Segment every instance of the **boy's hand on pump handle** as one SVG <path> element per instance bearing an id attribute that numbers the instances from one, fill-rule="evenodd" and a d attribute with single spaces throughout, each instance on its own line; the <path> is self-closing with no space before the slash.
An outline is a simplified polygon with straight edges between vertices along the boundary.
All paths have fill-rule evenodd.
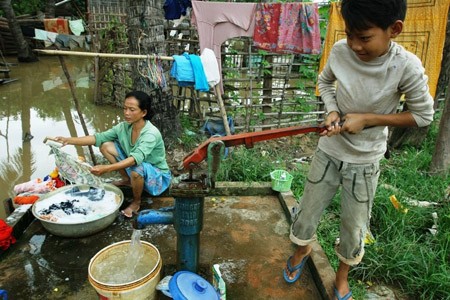
<path id="1" fill-rule="evenodd" d="M 337 111 L 333 111 L 328 113 L 324 123 L 326 130 L 322 131 L 319 135 L 326 136 L 331 136 L 339 134 L 345 131 L 351 134 L 356 134 L 362 131 L 366 126 L 366 121 L 368 117 L 366 114 L 359 114 L 351 113 L 347 114 L 341 118 L 339 113 Z"/>

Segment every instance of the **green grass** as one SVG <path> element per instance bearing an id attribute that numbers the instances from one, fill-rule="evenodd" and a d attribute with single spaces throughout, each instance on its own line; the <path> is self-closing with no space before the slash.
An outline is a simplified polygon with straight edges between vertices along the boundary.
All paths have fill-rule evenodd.
<path id="1" fill-rule="evenodd" d="M 366 246 L 366 253 L 361 264 L 351 270 L 350 281 L 355 299 L 363 299 L 367 286 L 372 282 L 385 284 L 401 291 L 403 295 L 412 299 L 450 299 L 450 204 L 445 198 L 445 191 L 450 183 L 450 175 L 440 176 L 432 176 L 428 171 L 434 149 L 434 143 L 437 132 L 436 124 L 433 124 L 421 149 L 409 147 L 391 153 L 391 159 L 381 161 L 381 173 L 371 220 L 371 231 L 377 242 Z M 308 171 L 309 164 L 298 164 L 294 167 L 288 163 L 292 158 L 292 151 L 288 151 L 286 147 L 271 147 L 267 149 L 262 145 L 251 149 L 235 148 L 231 156 L 222 163 L 217 180 L 234 181 L 270 181 L 270 172 L 281 168 L 289 171 L 294 177 L 291 189 L 298 200 L 303 192 L 303 183 Z M 339 192 L 323 217 L 317 233 L 319 240 L 333 267 L 337 268 L 338 260 L 334 252 L 335 239 L 339 236 Z M 416 207 L 407 204 L 408 199 L 437 202 L 441 205 L 430 207 Z M 395 209 L 388 198 L 393 194 L 408 210 L 406 214 Z M 433 224 L 432 212 L 438 214 L 438 234 L 432 235 L 428 230 Z"/>

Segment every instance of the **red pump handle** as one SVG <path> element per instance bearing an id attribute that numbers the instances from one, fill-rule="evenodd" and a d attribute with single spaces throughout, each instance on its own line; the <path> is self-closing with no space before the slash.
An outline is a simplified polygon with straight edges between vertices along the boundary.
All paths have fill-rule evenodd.
<path id="1" fill-rule="evenodd" d="M 234 135 L 219 137 L 211 137 L 200 145 L 183 159 L 183 165 L 184 169 L 189 170 L 207 158 L 208 145 L 214 141 L 222 141 L 226 147 L 241 145 L 245 145 L 248 148 L 252 148 L 256 142 L 274 139 L 289 136 L 314 132 L 319 133 L 325 130 L 325 126 L 319 125 L 314 126 L 297 126 L 268 130 L 257 132 L 243 133 Z"/>

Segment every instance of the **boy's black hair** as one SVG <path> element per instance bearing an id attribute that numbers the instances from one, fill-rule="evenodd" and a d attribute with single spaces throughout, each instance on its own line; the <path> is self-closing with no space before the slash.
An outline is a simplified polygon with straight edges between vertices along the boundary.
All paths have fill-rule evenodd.
<path id="1" fill-rule="evenodd" d="M 406 0 L 342 0 L 341 5 L 341 13 L 345 21 L 348 31 L 359 30 L 366 30 L 374 26 L 386 30 L 389 26 L 393 24 L 398 20 L 404 21 L 407 8 Z"/>
<path id="2" fill-rule="evenodd" d="M 150 120 L 153 115 L 154 115 L 154 111 L 152 108 L 152 97 L 146 93 L 141 91 L 134 91 L 130 92 L 125 95 L 125 99 L 132 97 L 133 97 L 138 101 L 138 105 L 141 110 L 145 110 L 148 112 L 147 113 L 144 117 L 145 120 Z"/>

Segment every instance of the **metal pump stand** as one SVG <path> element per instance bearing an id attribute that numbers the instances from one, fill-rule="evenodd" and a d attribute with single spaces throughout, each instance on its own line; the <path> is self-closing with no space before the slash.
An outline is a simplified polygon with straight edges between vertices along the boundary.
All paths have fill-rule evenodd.
<path id="1" fill-rule="evenodd" d="M 320 126 L 293 127 L 250 133 L 239 134 L 232 136 L 210 138 L 202 144 L 183 160 L 183 167 L 190 171 L 186 179 L 181 176 L 174 179 L 170 188 L 170 194 L 175 198 L 175 203 L 173 207 L 168 207 L 157 210 L 142 210 L 133 222 L 133 226 L 139 230 L 151 224 L 173 224 L 177 234 L 177 269 L 190 271 L 196 273 L 198 270 L 199 261 L 200 233 L 203 227 L 204 200 L 210 193 L 210 189 L 215 188 L 215 182 L 216 174 L 219 168 L 220 162 L 224 155 L 225 146 L 245 145 L 247 148 L 251 148 L 257 142 L 287 136 L 312 132 L 320 132 L 325 129 Z M 202 173 L 199 177 L 194 176 L 193 171 L 196 165 L 203 161 L 208 156 L 208 176 Z"/>

